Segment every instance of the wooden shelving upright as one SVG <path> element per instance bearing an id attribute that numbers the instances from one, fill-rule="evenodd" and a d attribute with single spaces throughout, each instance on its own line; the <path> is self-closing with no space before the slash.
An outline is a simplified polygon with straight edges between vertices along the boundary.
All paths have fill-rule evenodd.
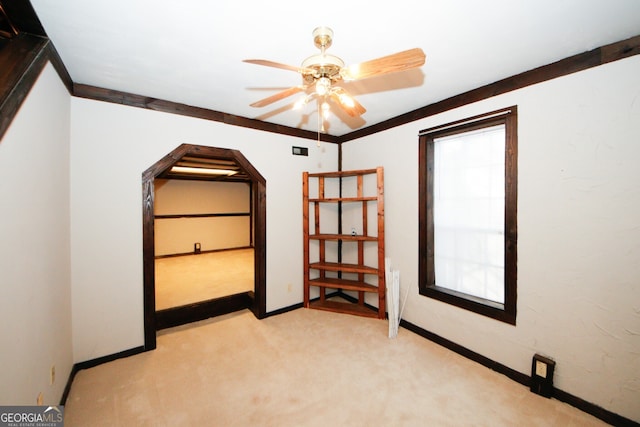
<path id="1" fill-rule="evenodd" d="M 385 299 L 384 197 L 384 175 L 382 166 L 372 169 L 316 173 L 303 172 L 303 220 L 304 258 L 304 307 L 384 319 L 386 306 Z M 362 212 L 361 226 L 362 234 L 343 233 L 341 229 L 341 218 L 337 219 L 339 224 L 337 233 L 322 233 L 320 229 L 321 204 L 336 204 L 336 215 L 340 217 L 343 205 L 348 204 L 358 206 Z M 357 249 L 357 263 L 342 263 L 341 257 L 343 245 L 355 245 Z M 343 178 L 356 177 L 356 195 L 347 197 L 342 196 Z M 338 292 L 338 296 L 346 296 L 343 292 L 357 292 L 357 302 L 333 301 L 327 294 L 327 289 Z M 365 265 L 365 245 L 375 245 L 377 250 L 375 265 Z M 368 214 L 370 204 L 375 205 L 377 210 L 377 224 L 376 233 L 370 233 Z M 340 190 L 338 197 L 325 197 L 325 183 L 335 179 Z M 375 175 L 376 181 L 375 194 L 365 194 L 364 179 L 366 175 Z M 327 260 L 326 241 L 338 242 L 338 251 L 333 260 Z M 365 303 L 365 293 L 377 293 L 378 307 L 373 307 Z M 317 179 L 317 197 L 309 198 L 310 179 Z M 320 298 L 310 301 L 310 287 L 318 287 Z M 317 247 L 311 254 L 309 241 L 318 241 Z M 378 279 L 375 284 L 369 284 L 368 276 L 374 276 Z M 310 211 L 313 207 L 313 224 L 311 224 Z M 311 278 L 311 271 L 316 271 L 313 278 Z"/>

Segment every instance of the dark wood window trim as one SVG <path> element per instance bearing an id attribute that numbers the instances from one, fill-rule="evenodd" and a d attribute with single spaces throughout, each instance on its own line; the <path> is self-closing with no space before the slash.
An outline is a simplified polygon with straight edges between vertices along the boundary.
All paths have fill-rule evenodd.
<path id="1" fill-rule="evenodd" d="M 517 306 L 517 106 L 492 112 L 421 131 L 419 138 L 419 294 L 450 304 L 508 323 L 515 325 Z M 506 141 L 505 150 L 505 242 L 505 302 L 502 304 L 458 292 L 435 285 L 434 263 L 433 186 L 433 142 L 437 138 L 492 126 L 504 124 Z"/>

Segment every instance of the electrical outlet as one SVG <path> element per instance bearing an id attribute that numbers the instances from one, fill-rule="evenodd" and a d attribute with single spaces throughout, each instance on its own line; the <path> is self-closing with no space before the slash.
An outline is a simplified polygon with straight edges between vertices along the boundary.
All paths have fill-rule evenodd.
<path id="1" fill-rule="evenodd" d="M 50 371 L 50 385 L 53 385 L 55 381 L 55 365 L 52 365 Z"/>
<path id="2" fill-rule="evenodd" d="M 288 292 L 292 292 L 292 284 L 289 283 L 287 286 L 287 290 Z"/>

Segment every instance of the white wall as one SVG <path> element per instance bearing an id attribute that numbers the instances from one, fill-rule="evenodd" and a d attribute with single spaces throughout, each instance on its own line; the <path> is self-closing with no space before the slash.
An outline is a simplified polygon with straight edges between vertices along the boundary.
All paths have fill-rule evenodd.
<path id="1" fill-rule="evenodd" d="M 301 175 L 304 170 L 335 170 L 337 166 L 337 145 L 323 143 L 319 148 L 314 141 L 227 125 L 220 123 L 96 101 L 72 98 L 71 161 L 71 236 L 74 360 L 80 362 L 143 345 L 142 201 L 141 173 L 183 143 L 238 149 L 266 179 L 267 211 L 267 312 L 302 302 L 302 230 Z M 309 147 L 309 157 L 291 155 L 291 145 Z M 293 291 L 287 291 L 290 283 Z"/>
<path id="2" fill-rule="evenodd" d="M 0 395 L 0 405 L 35 405 L 38 394 L 42 391 L 44 404 L 58 404 L 73 364 L 72 354 L 69 213 L 69 154 L 70 96 L 51 65 L 47 64 L 0 143 L 0 199 L 1 203 L 0 240 Z M 50 368 L 55 365 L 56 378 L 54 384 L 50 386 Z"/>
<path id="3" fill-rule="evenodd" d="M 155 215 L 183 215 L 206 214 L 245 213 L 247 216 L 221 216 L 201 217 L 155 218 L 154 225 L 155 256 L 194 253 L 194 243 L 200 243 L 202 251 L 239 248 L 252 246 L 251 235 L 252 224 L 249 214 L 251 207 L 251 183 L 235 182 L 155 179 L 154 184 L 155 193 L 154 202 Z"/>
<path id="4" fill-rule="evenodd" d="M 401 274 L 401 296 L 410 287 L 408 300 L 403 317 L 410 322 L 528 375 L 533 354 L 539 352 L 556 360 L 555 385 L 560 389 L 634 420 L 640 419 L 640 223 L 640 56 L 630 58 L 502 95 L 345 144 L 343 170 L 385 166 L 386 248 L 393 265 Z M 517 326 L 509 325 L 418 295 L 418 130 L 518 104 L 519 159 L 518 194 L 518 303 Z"/>

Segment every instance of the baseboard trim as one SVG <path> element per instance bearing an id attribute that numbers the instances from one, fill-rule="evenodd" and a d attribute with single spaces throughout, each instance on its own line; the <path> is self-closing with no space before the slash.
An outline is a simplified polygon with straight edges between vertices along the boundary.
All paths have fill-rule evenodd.
<path id="1" fill-rule="evenodd" d="M 60 401 L 60 405 L 65 405 L 69 395 L 71 387 L 77 373 L 82 370 L 91 368 L 99 365 L 145 352 L 144 345 L 126 350 L 120 352 L 74 364 L 68 378 Z"/>
<path id="2" fill-rule="evenodd" d="M 346 293 L 342 290 L 341 289 L 329 295 L 327 295 L 327 298 L 335 297 L 339 297 L 344 299 L 350 302 L 355 304 L 359 303 L 359 302 L 358 298 L 356 298 Z M 375 312 L 379 311 L 378 310 L 378 307 L 372 305 L 364 302 L 364 306 Z M 388 319 L 388 312 L 385 311 L 385 319 Z"/>
<path id="3" fill-rule="evenodd" d="M 422 337 L 495 371 L 502 374 L 515 381 L 528 387 L 530 386 L 531 377 L 527 375 L 514 370 L 508 367 L 434 333 L 426 330 L 405 320 L 400 320 L 400 326 Z M 620 415 L 607 410 L 599 406 L 557 388 L 554 388 L 552 397 L 558 400 L 568 404 L 609 424 L 621 427 L 640 427 L 639 423 Z"/>
<path id="4" fill-rule="evenodd" d="M 299 303 L 285 307 L 266 313 L 265 318 L 282 314 L 299 309 L 304 307 L 304 303 Z M 325 298 L 329 298 L 338 296 L 342 296 L 341 291 L 337 291 L 326 294 Z M 310 300 L 311 302 L 316 301 L 320 299 L 319 297 Z"/>
<path id="5" fill-rule="evenodd" d="M 285 307 L 266 313 L 264 318 L 265 318 L 282 314 L 302 308 L 303 308 L 303 303 L 299 303 L 289 306 Z"/>
<path id="6" fill-rule="evenodd" d="M 431 341 L 457 353 L 486 367 L 502 374 L 519 383 L 528 387 L 530 386 L 530 377 L 497 362 L 458 344 L 406 321 L 401 320 L 399 325 Z"/>
<path id="7" fill-rule="evenodd" d="M 573 406 L 602 420 L 612 425 L 620 427 L 640 427 L 640 423 L 637 422 L 623 416 L 607 410 L 597 405 L 559 389 L 554 388 L 553 398 Z"/>
<path id="8" fill-rule="evenodd" d="M 128 357 L 134 355 L 147 351 L 144 346 L 134 348 L 109 355 L 74 364 L 68 378 L 60 401 L 60 405 L 65 405 L 69 395 L 71 387 L 77 373 L 84 369 L 88 369 L 106 363 L 122 358 Z M 303 303 L 299 303 L 266 313 L 264 318 L 281 314 L 298 309 L 303 307 Z M 222 302 L 222 307 L 218 306 L 216 311 L 219 312 L 211 316 L 211 311 L 208 312 L 206 317 L 213 317 L 218 315 L 227 314 L 226 310 L 236 311 L 228 303 L 229 301 Z M 246 295 L 251 301 L 251 291 Z M 177 319 L 166 319 L 170 322 Z M 230 296 L 234 299 L 238 296 Z M 219 313 L 221 311 L 225 311 L 225 313 Z M 163 329 L 158 327 L 158 330 Z"/>
<path id="9" fill-rule="evenodd" d="M 157 255 L 153 258 L 158 259 L 180 257 L 185 256 L 196 255 L 207 254 L 219 252 L 224 252 L 237 250 L 248 249 L 253 249 L 253 246 L 240 246 L 238 247 L 226 248 L 218 249 L 204 250 L 198 253 L 193 252 L 195 251 L 181 253 L 167 254 L 161 255 Z"/>
<path id="10" fill-rule="evenodd" d="M 156 311 L 156 330 L 160 330 L 210 318 L 242 310 L 251 308 L 253 300 L 251 291 L 195 303 Z"/>
<path id="11" fill-rule="evenodd" d="M 63 406 L 65 405 L 70 392 L 71 387 L 76 375 L 79 370 L 76 363 L 72 367 L 71 371 L 67 380 L 62 396 L 61 395 L 60 405 Z"/>

